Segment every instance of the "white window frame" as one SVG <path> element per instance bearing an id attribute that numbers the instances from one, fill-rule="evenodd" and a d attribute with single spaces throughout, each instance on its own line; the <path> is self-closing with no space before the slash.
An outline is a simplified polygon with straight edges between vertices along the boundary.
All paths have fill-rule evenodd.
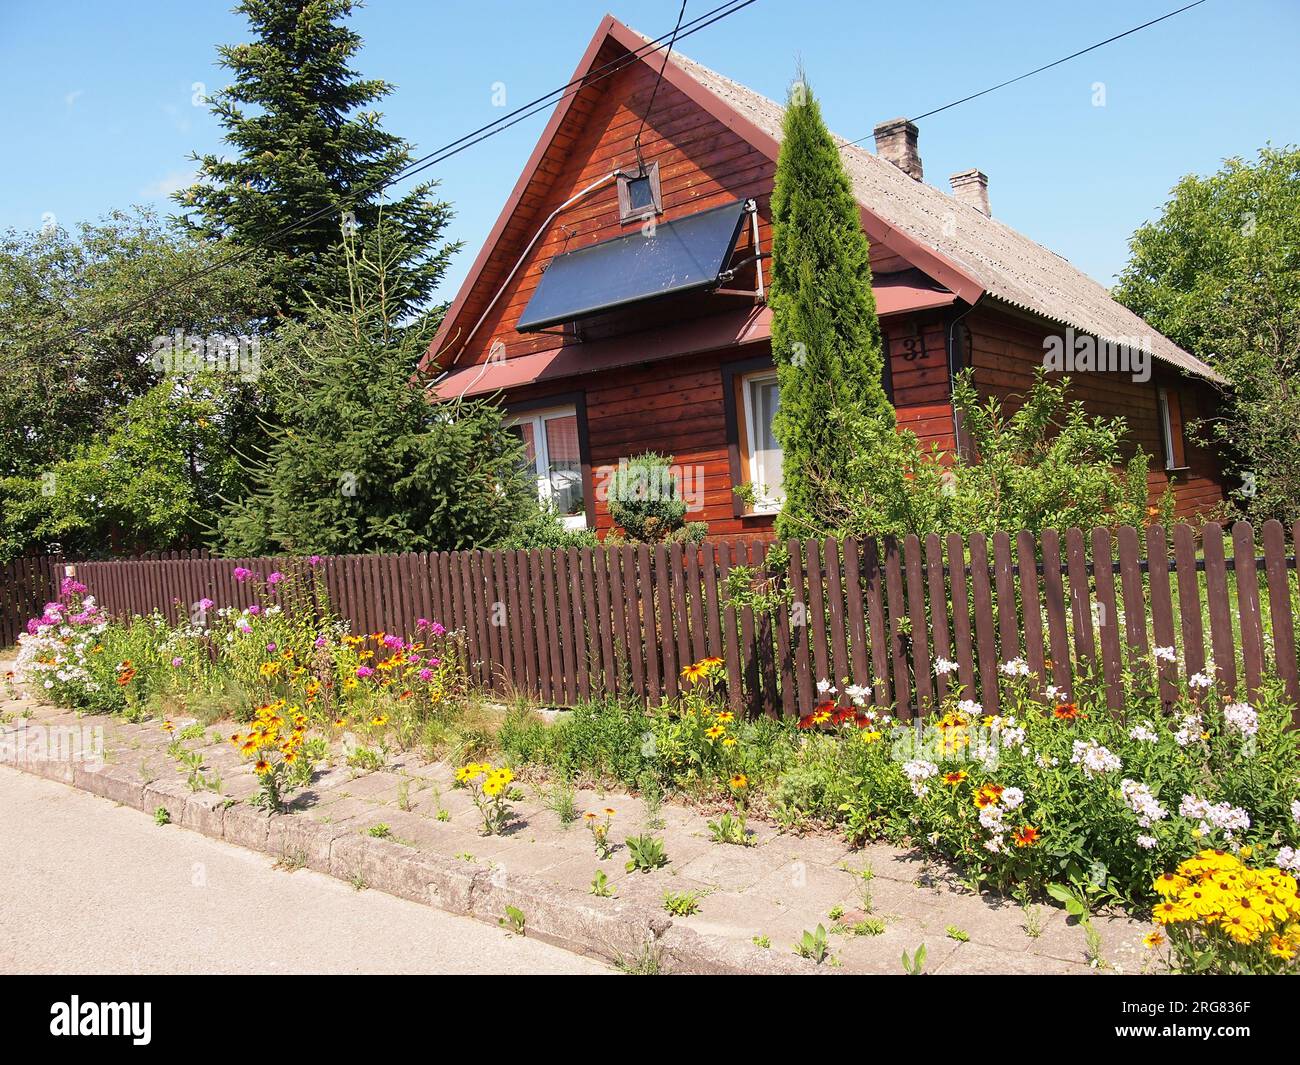
<path id="1" fill-rule="evenodd" d="M 1158 387 L 1157 392 L 1165 455 L 1165 471 L 1170 472 L 1187 469 L 1186 460 L 1186 439 L 1183 433 L 1183 465 L 1178 465 L 1174 445 L 1172 425 L 1169 406 L 1168 391 L 1165 387 Z M 1180 398 L 1180 431 L 1182 426 L 1182 407 Z"/>
<path id="2" fill-rule="evenodd" d="M 759 473 L 757 454 L 759 450 L 752 396 L 752 385 L 760 383 L 776 382 L 777 378 L 776 369 L 754 371 L 741 376 L 740 383 L 742 395 L 747 449 L 749 481 L 754 493 L 751 513 L 761 515 L 774 514 L 780 511 L 783 500 L 758 494 L 761 482 Z"/>
<path id="3" fill-rule="evenodd" d="M 577 418 L 576 406 L 570 405 L 542 410 L 522 412 L 510 418 L 506 424 L 513 425 L 531 424 L 533 432 L 535 467 L 535 480 L 539 501 L 548 505 L 554 503 L 554 494 L 549 471 L 550 462 L 546 432 L 546 422 L 565 417 Z M 557 515 L 566 529 L 578 530 L 587 528 L 586 501 L 584 489 L 584 511 L 575 515 Z M 582 469 L 580 457 L 579 478 Z M 581 435 L 579 441 L 581 448 Z"/>

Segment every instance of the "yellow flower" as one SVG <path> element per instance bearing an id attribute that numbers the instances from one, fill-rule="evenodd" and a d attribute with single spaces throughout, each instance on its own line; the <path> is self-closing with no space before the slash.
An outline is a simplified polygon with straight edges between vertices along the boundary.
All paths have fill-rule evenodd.
<path id="1" fill-rule="evenodd" d="M 734 714 L 729 711 L 718 712 L 716 716 L 716 721 L 722 723 L 731 723 L 734 719 Z"/>
<path id="2" fill-rule="evenodd" d="M 736 746 L 737 740 L 733 737 L 728 736 L 724 738 L 722 742 L 723 746 L 728 748 Z"/>
<path id="3" fill-rule="evenodd" d="M 1269 945 L 1269 953 L 1284 960 L 1289 961 L 1295 958 L 1297 951 L 1295 941 L 1274 933 L 1270 938 Z"/>
<path id="4" fill-rule="evenodd" d="M 369 724 L 373 727 L 381 727 L 387 723 L 388 717 L 383 714 L 377 713 L 370 719 Z"/>
<path id="5" fill-rule="evenodd" d="M 862 739 L 865 744 L 870 745 L 879 742 L 882 738 L 882 733 L 874 730 L 867 730 L 862 733 Z"/>
<path id="6" fill-rule="evenodd" d="M 704 732 L 705 737 L 710 740 L 715 740 L 720 738 L 725 735 L 726 731 L 725 727 L 718 725 L 713 725 Z"/>
<path id="7" fill-rule="evenodd" d="M 1153 911 L 1154 919 L 1161 925 L 1183 922 L 1191 919 L 1191 914 L 1187 907 L 1177 902 L 1167 900 L 1156 905 Z"/>
<path id="8" fill-rule="evenodd" d="M 163 722 L 161 727 L 164 731 L 169 732 L 174 731 L 174 724 L 168 720 Z"/>
<path id="9" fill-rule="evenodd" d="M 272 766 L 266 759 L 260 759 L 255 763 L 254 770 L 260 775 L 264 775 L 272 771 Z"/>
<path id="10" fill-rule="evenodd" d="M 1188 883 L 1187 879 L 1173 873 L 1165 872 L 1153 882 L 1153 888 L 1157 894 L 1165 898 L 1177 895 Z"/>
<path id="11" fill-rule="evenodd" d="M 1155 949 L 1161 946 L 1166 941 L 1166 937 L 1157 929 L 1147 933 L 1142 940 L 1144 946 L 1148 949 Z"/>
<path id="12" fill-rule="evenodd" d="M 495 796 L 500 793 L 504 786 L 504 782 L 500 781 L 497 777 L 491 776 L 486 779 L 482 787 L 484 794 L 491 796 Z"/>
<path id="13" fill-rule="evenodd" d="M 694 684 L 708 675 L 708 670 L 700 663 L 696 663 L 687 666 L 681 671 L 684 678 Z"/>
<path id="14" fill-rule="evenodd" d="M 735 773 L 730 779 L 729 784 L 732 789 L 737 791 L 745 789 L 748 784 L 748 780 L 745 774 L 741 773 Z"/>

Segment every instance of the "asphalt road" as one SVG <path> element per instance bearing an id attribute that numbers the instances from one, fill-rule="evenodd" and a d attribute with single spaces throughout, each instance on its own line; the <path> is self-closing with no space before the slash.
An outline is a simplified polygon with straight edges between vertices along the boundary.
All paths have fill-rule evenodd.
<path id="1" fill-rule="evenodd" d="M 0 973 L 309 973 L 594 974 L 610 972 L 604 965 L 539 942 L 510 936 L 498 929 L 374 891 L 357 891 L 340 881 L 303 868 L 291 873 L 275 870 L 269 858 L 174 826 L 158 827 L 148 816 L 62 785 L 0 765 Z"/>

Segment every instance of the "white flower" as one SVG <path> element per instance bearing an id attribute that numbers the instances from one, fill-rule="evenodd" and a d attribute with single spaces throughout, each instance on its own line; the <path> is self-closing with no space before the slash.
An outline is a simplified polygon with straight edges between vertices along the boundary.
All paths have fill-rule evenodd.
<path id="1" fill-rule="evenodd" d="M 1002 663 L 998 667 L 1000 672 L 1009 677 L 1027 677 L 1030 673 L 1030 669 L 1026 661 L 1022 658 L 1017 657 Z"/>
<path id="2" fill-rule="evenodd" d="M 1156 661 L 1171 663 L 1175 663 L 1177 658 L 1174 646 L 1163 646 L 1154 648 L 1153 655 Z"/>
<path id="3" fill-rule="evenodd" d="M 961 712 L 971 717 L 976 717 L 982 715 L 983 711 L 982 704 L 973 700 L 967 699 L 963 699 L 957 705 L 957 709 Z"/>
<path id="4" fill-rule="evenodd" d="M 1252 707 L 1245 703 L 1233 703 L 1225 707 L 1223 713 L 1226 724 L 1245 736 L 1254 736 L 1258 730 L 1258 714 Z"/>
<path id="5" fill-rule="evenodd" d="M 1276 857 L 1276 863 L 1279 868 L 1293 872 L 1300 872 L 1300 854 L 1293 848 L 1288 846 L 1280 849 Z"/>
<path id="6" fill-rule="evenodd" d="M 1150 850 L 1156 847 L 1158 842 L 1155 837 L 1148 835 L 1138 835 L 1135 840 L 1136 844 L 1141 848 Z"/>
<path id="7" fill-rule="evenodd" d="M 1194 795 L 1184 795 L 1180 803 L 1179 812 L 1181 816 L 1221 830 L 1230 838 L 1233 832 L 1242 831 L 1250 827 L 1251 821 L 1247 812 L 1242 808 L 1233 806 L 1226 802 L 1211 804 L 1206 800 Z"/>
<path id="8" fill-rule="evenodd" d="M 1300 800 L 1296 800 L 1291 803 L 1290 809 L 1293 821 L 1300 825 Z"/>
<path id="9" fill-rule="evenodd" d="M 854 684 L 846 687 L 845 693 L 855 705 L 864 706 L 870 693 L 869 687 Z"/>
<path id="10" fill-rule="evenodd" d="M 1003 748 L 1016 747 L 1024 748 L 1026 733 L 1024 727 L 1007 728 L 1000 730 L 1001 741 Z"/>
<path id="11" fill-rule="evenodd" d="M 1021 789 L 1014 787 L 1006 787 L 1001 794 L 1001 803 L 1009 810 L 1014 809 L 1020 806 L 1024 799 L 1024 795 Z"/>
<path id="12" fill-rule="evenodd" d="M 1153 795 L 1147 785 L 1125 777 L 1121 784 L 1121 793 L 1129 806 L 1137 816 L 1139 825 L 1147 829 L 1153 822 L 1163 820 L 1168 816 L 1168 812 Z"/>
<path id="13" fill-rule="evenodd" d="M 1192 675 L 1188 681 L 1189 686 L 1195 688 L 1209 688 L 1213 683 L 1213 678 L 1202 672 L 1197 672 Z"/>
<path id="14" fill-rule="evenodd" d="M 1203 731 L 1203 726 L 1199 717 L 1195 715 L 1188 715 L 1182 719 L 1180 728 L 1174 734 L 1175 741 L 1182 747 L 1186 747 L 1199 740 Z"/>
<path id="15" fill-rule="evenodd" d="M 994 836 L 985 841 L 983 845 L 985 849 L 994 854 L 1002 853 L 1005 849 L 1000 837 Z"/>
<path id="16" fill-rule="evenodd" d="M 1140 724 L 1133 727 L 1130 731 L 1129 735 L 1131 739 L 1146 742 L 1158 742 L 1158 735 L 1151 729 L 1149 721 L 1145 721 Z"/>
<path id="17" fill-rule="evenodd" d="M 1117 771 L 1122 767 L 1121 760 L 1106 748 L 1100 745 L 1094 739 L 1086 742 L 1076 740 L 1073 744 L 1071 763 L 1081 765 L 1086 775 L 1090 778 L 1098 774 Z"/>
<path id="18" fill-rule="evenodd" d="M 1037 765 L 1041 768 L 1047 768 L 1054 767 L 1059 765 L 1059 760 L 1055 757 L 1049 757 L 1040 753 L 1035 759 Z"/>
<path id="19" fill-rule="evenodd" d="M 1004 811 L 998 806 L 989 806 L 982 809 L 979 814 L 979 821 L 982 827 L 996 835 L 1006 831 L 1002 821 Z"/>
<path id="20" fill-rule="evenodd" d="M 934 763 L 921 759 L 914 759 L 903 764 L 902 769 L 904 774 L 910 781 L 917 782 L 930 778 L 937 774 L 939 768 Z"/>
<path id="21" fill-rule="evenodd" d="M 958 670 L 958 663 L 944 658 L 937 658 L 934 669 L 936 674 L 941 675 L 950 674 Z"/>
<path id="22" fill-rule="evenodd" d="M 1068 690 L 1052 684 L 1045 687 L 1045 695 L 1048 700 L 1058 702 L 1068 700 Z"/>
<path id="23" fill-rule="evenodd" d="M 824 696 L 828 694 L 836 694 L 837 690 L 828 679 L 823 679 L 818 681 L 816 687 L 819 694 Z"/>

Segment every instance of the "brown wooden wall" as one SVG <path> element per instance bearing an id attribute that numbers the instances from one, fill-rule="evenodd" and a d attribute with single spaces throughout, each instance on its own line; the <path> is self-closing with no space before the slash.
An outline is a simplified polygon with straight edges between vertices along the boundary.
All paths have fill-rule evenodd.
<path id="1" fill-rule="evenodd" d="M 1122 374 L 1097 372 L 1071 375 L 1071 395 L 1083 401 L 1091 414 L 1108 417 L 1123 416 L 1128 422 L 1130 438 L 1153 456 L 1148 481 L 1151 504 L 1156 504 L 1169 482 L 1164 466 L 1164 450 L 1158 415 L 1157 384 L 1177 389 L 1184 402 L 1184 423 L 1210 414 L 1217 399 L 1211 386 L 1184 376 L 1156 361 L 1151 380 L 1141 384 Z M 971 335 L 968 357 L 975 370 L 975 383 L 981 394 L 1002 397 L 1021 394 L 1031 385 L 1035 369 L 1043 364 L 1043 338 L 1061 329 L 1011 314 L 979 307 L 964 319 Z M 1225 498 L 1221 461 L 1212 451 L 1196 446 L 1188 435 L 1186 457 L 1189 470 L 1176 475 L 1174 489 L 1179 517 L 1189 517 L 1206 512 Z"/>

